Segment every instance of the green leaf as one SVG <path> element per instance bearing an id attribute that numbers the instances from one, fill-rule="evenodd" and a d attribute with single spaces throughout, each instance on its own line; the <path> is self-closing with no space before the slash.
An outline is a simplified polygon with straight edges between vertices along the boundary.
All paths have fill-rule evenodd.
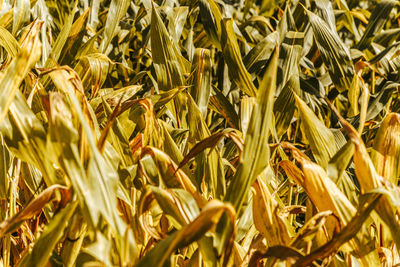
<path id="1" fill-rule="evenodd" d="M 223 45 L 221 41 L 222 31 L 222 17 L 221 12 L 219 8 L 213 0 L 199 0 L 200 11 L 200 15 L 203 26 L 207 34 L 212 42 L 219 50 L 223 50 Z"/>
<path id="2" fill-rule="evenodd" d="M 85 203 L 84 208 L 87 215 L 92 226 L 96 226 L 102 216 L 119 236 L 124 237 L 126 226 L 116 212 L 117 199 L 116 194 L 118 182 L 118 176 L 109 158 L 103 157 L 97 147 L 92 132 L 89 122 L 83 111 L 76 94 L 79 90 L 81 85 L 76 79 L 76 73 L 71 69 L 65 68 L 51 72 L 50 75 L 57 88 L 66 95 L 72 107 L 76 114 L 78 122 L 80 123 L 87 138 L 88 146 L 91 156 L 87 163 L 86 169 L 83 167 L 78 150 L 77 141 L 77 133 L 72 133 L 67 138 L 56 135 L 55 139 L 61 146 L 61 153 L 66 156 L 60 158 L 60 162 L 64 168 L 64 171 L 68 174 L 82 204 Z M 55 133 L 59 132 L 58 127 L 63 124 L 68 126 L 68 117 L 64 116 L 57 116 L 53 122 L 55 129 Z M 87 108 L 87 102 L 83 99 L 83 106 Z"/>
<path id="3" fill-rule="evenodd" d="M 210 51 L 206 49 L 197 48 L 194 54 L 191 72 L 193 76 L 192 82 L 191 95 L 193 99 L 196 103 L 203 117 L 205 118 L 207 113 L 208 104 L 211 93 L 211 86 L 212 74 L 211 76 L 212 67 Z"/>
<path id="4" fill-rule="evenodd" d="M 5 49 L 7 52 L 11 57 L 15 57 L 19 51 L 20 50 L 20 46 L 18 43 L 9 31 L 3 27 L 0 26 L 0 45 L 5 48 Z"/>
<path id="5" fill-rule="evenodd" d="M 210 98 L 210 109 L 222 115 L 225 119 L 229 126 L 234 128 L 239 129 L 239 117 L 235 110 L 234 106 L 230 103 L 226 96 L 225 96 L 220 92 L 218 88 L 214 88 L 214 91 L 215 95 Z"/>
<path id="6" fill-rule="evenodd" d="M 57 214 L 54 217 L 45 228 L 38 239 L 35 243 L 31 252 L 24 258 L 20 264 L 20 266 L 31 266 L 38 265 L 43 266 L 47 264 L 53 250 L 57 244 L 63 236 L 64 230 L 67 226 L 70 219 L 78 205 L 78 202 L 73 202 L 67 206 L 61 211 Z"/>
<path id="7" fill-rule="evenodd" d="M 332 31 L 328 24 L 319 17 L 311 12 L 307 11 L 308 16 L 312 27 L 314 36 L 323 61 L 329 71 L 329 73 L 333 82 L 336 86 L 338 91 L 342 92 L 346 90 L 351 86 L 352 78 L 354 75 L 354 69 L 348 48 L 343 43 L 336 32 Z"/>
<path id="8" fill-rule="evenodd" d="M 174 44 L 171 39 L 171 38 L 156 9 L 153 6 L 151 16 L 151 40 L 152 56 L 157 77 L 157 81 L 160 89 L 166 91 L 184 85 L 183 69 L 179 60 L 180 55 Z"/>
<path id="9" fill-rule="evenodd" d="M 253 109 L 249 126 L 245 138 L 244 149 L 241 155 L 240 163 L 230 185 L 227 189 L 227 193 L 224 200 L 231 203 L 237 212 L 240 212 L 242 206 L 251 186 L 257 177 L 269 164 L 270 151 L 268 144 L 268 137 L 273 114 L 273 100 L 276 88 L 276 79 L 279 50 L 276 48 L 269 63 L 266 71 L 258 90 L 256 104 Z M 220 254 L 223 248 L 226 245 L 231 229 L 225 216 L 218 227 L 218 232 L 220 240 L 217 248 Z"/>
<path id="10" fill-rule="evenodd" d="M 153 64 L 157 79 L 158 86 L 160 90 L 166 91 L 180 87 L 185 85 L 184 73 L 185 67 L 182 55 L 179 52 L 154 6 L 153 5 L 151 16 L 151 45 Z M 178 94 L 174 101 L 174 105 L 170 104 L 168 106 L 170 110 L 175 116 L 178 126 L 186 126 L 185 118 L 186 112 L 186 101 L 183 94 Z"/>
<path id="11" fill-rule="evenodd" d="M 14 6 L 13 26 L 13 30 L 12 32 L 15 37 L 16 34 L 26 22 L 28 22 L 30 18 L 30 0 L 16 0 Z"/>
<path id="12" fill-rule="evenodd" d="M 357 49 L 363 50 L 369 47 L 375 36 L 382 28 L 386 22 L 389 18 L 389 14 L 390 14 L 393 8 L 397 3 L 397 1 L 389 0 L 380 1 L 374 9 L 369 20 L 367 27 L 361 39 L 357 45 Z"/>
<path id="13" fill-rule="evenodd" d="M 104 34 L 103 39 L 100 45 L 100 51 L 103 53 L 107 54 L 108 49 L 109 45 L 114 37 L 117 33 L 117 28 L 120 22 L 120 21 L 127 11 L 129 7 L 130 1 L 128 0 L 112 0 L 110 6 L 108 13 L 107 20 L 104 29 Z"/>
<path id="14" fill-rule="evenodd" d="M 39 59 L 41 55 L 41 43 L 39 39 L 39 31 L 42 23 L 36 22 L 32 24 L 28 34 L 27 39 L 24 45 L 8 67 L 2 78 L 0 78 L 0 87 L 4 89 L 0 93 L 0 123 L 6 115 L 16 93 L 19 89 L 19 87 L 23 80 L 30 70 Z"/>
<path id="15" fill-rule="evenodd" d="M 197 167 L 195 172 L 196 180 L 199 185 L 204 181 L 208 189 L 212 196 L 221 199 L 225 195 L 226 187 L 223 167 L 219 149 L 214 149 L 208 155 L 207 150 L 196 157 Z M 189 113 L 188 111 L 189 131 L 189 142 L 193 144 L 210 136 L 211 134 L 204 120 L 201 115 L 200 111 L 190 96 L 188 96 L 188 105 Z"/>
<path id="16" fill-rule="evenodd" d="M 250 96 L 256 96 L 256 89 L 252 81 L 252 77 L 251 76 L 246 69 L 243 63 L 239 47 L 237 41 L 236 34 L 233 28 L 233 20 L 224 20 L 223 23 L 222 39 L 224 44 L 223 50 L 224 58 L 228 67 L 230 77 L 243 92 Z"/>
<path id="17" fill-rule="evenodd" d="M 72 25 L 71 28 L 60 55 L 59 60 L 62 65 L 71 64 L 74 60 L 74 58 L 78 51 L 81 45 L 82 40 L 86 32 L 86 24 L 88 19 L 89 11 L 91 10 L 87 9 Z"/>
<path id="18" fill-rule="evenodd" d="M 244 64 L 246 69 L 251 73 L 258 73 L 262 68 L 268 61 L 272 54 L 278 41 L 279 36 L 278 32 L 274 32 L 265 37 L 264 39 L 257 43 L 257 45 L 250 50 L 243 59 Z"/>

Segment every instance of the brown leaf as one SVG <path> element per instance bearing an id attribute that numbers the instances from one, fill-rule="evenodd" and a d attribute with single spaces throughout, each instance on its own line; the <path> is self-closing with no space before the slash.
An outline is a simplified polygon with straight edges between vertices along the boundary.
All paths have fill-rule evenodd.
<path id="1" fill-rule="evenodd" d="M 70 201 L 71 197 L 71 192 L 67 187 L 59 185 L 53 185 L 43 190 L 39 195 L 20 211 L 12 217 L 0 223 L 0 238 L 16 229 L 24 221 L 30 219 L 41 212 L 41 211 L 46 204 L 56 199 L 56 191 L 59 191 L 61 194 L 61 199 L 59 203 L 60 207 L 64 207 Z"/>

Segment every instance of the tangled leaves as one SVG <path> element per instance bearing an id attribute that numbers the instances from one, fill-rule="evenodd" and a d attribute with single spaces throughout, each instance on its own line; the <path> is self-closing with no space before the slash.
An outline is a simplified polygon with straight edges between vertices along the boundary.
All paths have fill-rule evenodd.
<path id="1" fill-rule="evenodd" d="M 400 30 L 399 4 L 395 1 L 359 1 L 295 0 L 291 1 L 143 0 L 2 0 L 0 15 L 0 266 L 279 266 L 283 264 L 289 266 L 392 266 L 400 263 L 400 191 L 398 186 L 400 154 L 399 44 Z"/>

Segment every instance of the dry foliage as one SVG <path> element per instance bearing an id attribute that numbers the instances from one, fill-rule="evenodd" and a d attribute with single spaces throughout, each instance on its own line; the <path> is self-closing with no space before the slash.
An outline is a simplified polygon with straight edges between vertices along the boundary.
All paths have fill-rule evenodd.
<path id="1" fill-rule="evenodd" d="M 349 266 L 399 266 L 400 230 L 400 94 L 400 7 L 398 1 L 318 0 L 270 1 L 266 0 L 0 0 L 0 266 Z"/>

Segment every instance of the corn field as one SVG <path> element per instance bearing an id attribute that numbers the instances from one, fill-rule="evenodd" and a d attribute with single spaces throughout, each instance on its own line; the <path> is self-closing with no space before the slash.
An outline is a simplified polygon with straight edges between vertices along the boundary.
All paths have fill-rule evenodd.
<path id="1" fill-rule="evenodd" d="M 386 0 L 57 0 L 0 0 L 0 267 L 17 266 L 193 266 L 197 267 L 228 266 L 400 266 L 400 1 Z"/>

